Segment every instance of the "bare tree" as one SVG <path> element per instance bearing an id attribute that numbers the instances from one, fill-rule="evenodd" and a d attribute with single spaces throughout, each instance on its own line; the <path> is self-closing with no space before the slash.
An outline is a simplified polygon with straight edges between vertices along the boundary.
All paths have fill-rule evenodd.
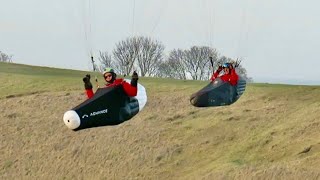
<path id="1" fill-rule="evenodd" d="M 165 62 L 161 62 L 158 67 L 156 72 L 155 77 L 168 78 L 176 78 L 172 76 L 174 75 L 173 74 L 170 66 L 167 61 L 163 61 Z"/>
<path id="2" fill-rule="evenodd" d="M 135 68 L 139 68 L 141 76 L 153 76 L 157 74 L 157 69 L 161 63 L 163 59 L 164 46 L 161 42 L 153 40 L 151 38 L 139 36 L 140 37 L 132 37 L 118 43 L 113 51 L 114 63 L 113 65 L 119 70 L 121 74 L 130 74 Z"/>
<path id="3" fill-rule="evenodd" d="M 212 48 L 208 47 L 199 47 L 195 46 L 188 50 L 175 49 L 170 52 L 168 58 L 162 63 L 159 69 L 158 76 L 164 77 L 168 77 L 178 79 L 186 79 L 191 76 L 195 80 L 208 80 L 212 73 L 212 67 L 209 57 L 213 58 L 211 59 L 214 67 L 217 63 L 218 59 L 218 55 L 216 50 Z M 164 73 L 169 74 L 171 75 L 165 75 Z"/>
<path id="4" fill-rule="evenodd" d="M 209 57 L 213 57 L 214 62 L 217 58 L 217 52 L 215 49 L 208 47 L 204 46 L 198 47 L 200 46 L 194 46 L 189 49 L 191 50 L 185 50 L 184 53 L 184 63 L 186 70 L 191 76 L 193 80 L 207 80 L 208 78 L 208 72 L 210 69 L 210 64 Z"/>
<path id="5" fill-rule="evenodd" d="M 131 37 L 133 38 L 127 38 L 126 40 L 120 41 L 120 42 L 116 44 L 116 48 L 113 50 L 113 54 L 115 62 L 114 66 L 116 67 L 120 74 L 124 74 L 127 75 L 131 73 L 132 72 L 135 61 L 139 52 L 139 44 L 140 46 L 139 38 L 135 37 Z"/>
<path id="6" fill-rule="evenodd" d="M 12 62 L 12 55 L 8 55 L 0 51 L 0 62 Z"/>
<path id="7" fill-rule="evenodd" d="M 156 73 L 158 67 L 159 69 L 159 66 L 163 58 L 164 45 L 161 42 L 150 39 L 152 38 L 142 37 L 138 37 L 137 36 L 139 45 L 139 49 L 137 57 L 138 66 L 140 70 L 141 74 L 141 76 L 154 76 Z"/>
<path id="8" fill-rule="evenodd" d="M 184 52 L 183 50 L 179 49 L 175 49 L 170 52 L 167 62 L 166 60 L 166 62 L 168 65 L 169 70 L 172 78 L 179 79 L 183 79 L 183 80 L 187 79 L 186 70 L 186 68 L 184 62 L 183 62 L 185 57 Z"/>
<path id="9" fill-rule="evenodd" d="M 100 51 L 99 54 L 99 63 L 100 61 L 99 71 L 103 72 L 105 68 L 109 67 L 113 67 L 113 64 L 111 55 L 106 51 L 104 52 Z"/>

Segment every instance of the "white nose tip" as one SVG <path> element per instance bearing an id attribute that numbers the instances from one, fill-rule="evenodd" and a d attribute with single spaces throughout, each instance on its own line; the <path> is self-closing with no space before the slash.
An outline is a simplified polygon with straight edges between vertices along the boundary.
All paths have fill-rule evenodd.
<path id="1" fill-rule="evenodd" d="M 75 129 L 79 127 L 80 125 L 80 118 L 78 114 L 74 111 L 72 110 L 68 110 L 70 111 L 65 112 L 63 118 L 63 120 L 67 127 L 71 129 Z"/>

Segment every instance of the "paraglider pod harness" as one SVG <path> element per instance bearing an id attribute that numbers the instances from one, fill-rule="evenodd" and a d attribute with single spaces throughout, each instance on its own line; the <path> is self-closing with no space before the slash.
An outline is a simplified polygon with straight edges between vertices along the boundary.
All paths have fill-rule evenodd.
<path id="1" fill-rule="evenodd" d="M 76 130 L 93 127 L 103 126 L 110 125 L 116 125 L 121 123 L 130 119 L 139 112 L 139 105 L 138 100 L 134 97 L 130 97 L 125 93 L 122 85 L 118 85 L 109 87 L 102 88 L 98 88 L 95 94 L 92 98 L 88 99 L 79 105 L 72 109 L 78 113 L 81 119 L 81 125 Z M 102 111 L 106 112 L 98 114 Z"/>

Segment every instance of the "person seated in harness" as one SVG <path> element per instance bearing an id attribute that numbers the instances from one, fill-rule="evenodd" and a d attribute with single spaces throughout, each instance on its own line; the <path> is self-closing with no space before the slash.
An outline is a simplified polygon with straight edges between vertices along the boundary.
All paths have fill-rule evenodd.
<path id="1" fill-rule="evenodd" d="M 124 90 L 124 91 L 129 97 L 133 97 L 137 95 L 137 94 L 138 74 L 134 71 L 132 77 L 131 82 L 130 84 L 124 80 L 125 79 L 119 78 L 117 80 L 116 76 L 117 76 L 115 72 L 112 68 L 106 68 L 102 74 L 106 82 L 105 86 L 107 87 L 116 86 L 122 86 Z M 90 81 L 90 76 L 88 73 L 83 79 L 84 85 L 88 99 L 92 98 L 94 95 L 92 88 L 92 85 Z"/>
<path id="2" fill-rule="evenodd" d="M 232 86 L 236 86 L 239 78 L 238 74 L 236 72 L 234 67 L 232 63 L 224 63 L 223 65 L 218 67 L 218 68 L 213 74 L 210 80 L 213 81 L 218 77 L 223 81 L 225 82 L 229 82 Z M 224 73 L 223 75 L 220 75 L 220 73 L 223 69 Z M 236 66 L 237 68 L 237 65 Z"/>

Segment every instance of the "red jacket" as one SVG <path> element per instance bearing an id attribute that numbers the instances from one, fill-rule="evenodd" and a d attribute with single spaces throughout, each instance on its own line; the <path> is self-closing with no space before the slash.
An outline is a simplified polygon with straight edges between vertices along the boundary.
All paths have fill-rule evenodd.
<path id="1" fill-rule="evenodd" d="M 137 87 L 130 86 L 132 85 L 122 79 L 117 79 L 111 84 L 106 84 L 106 87 L 110 87 L 115 86 L 122 85 L 125 92 L 128 96 L 132 97 L 137 95 Z M 86 92 L 88 99 L 92 98 L 94 95 L 93 90 L 91 89 L 86 89 Z"/>
<path id="2" fill-rule="evenodd" d="M 229 82 L 229 83 L 234 86 L 237 85 L 238 80 L 239 78 L 235 70 L 236 69 L 231 69 L 229 74 L 225 74 L 219 77 L 225 82 Z M 220 72 L 221 71 L 216 71 L 212 76 L 210 80 L 213 81 L 217 78 Z"/>

